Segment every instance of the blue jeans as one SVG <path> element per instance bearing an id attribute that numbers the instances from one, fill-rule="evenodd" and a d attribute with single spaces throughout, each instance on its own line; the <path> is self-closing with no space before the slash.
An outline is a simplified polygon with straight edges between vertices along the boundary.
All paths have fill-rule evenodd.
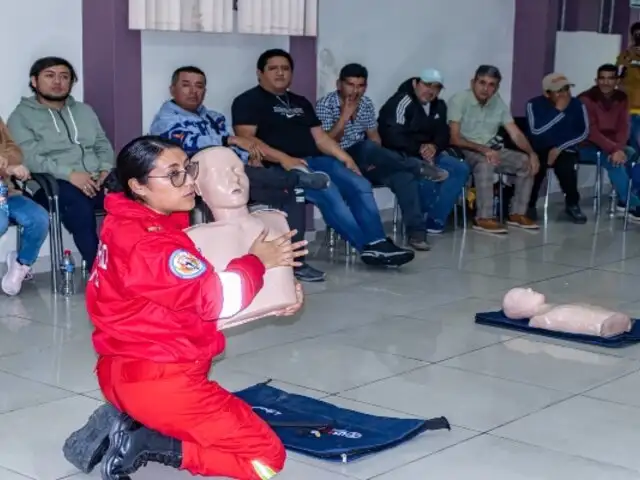
<path id="1" fill-rule="evenodd" d="M 104 192 L 100 191 L 95 197 L 91 198 L 87 196 L 79 189 L 67 181 L 58 179 L 59 195 L 59 203 L 62 225 L 70 232 L 77 247 L 83 259 L 87 264 L 88 269 L 92 268 L 97 252 L 99 242 L 97 228 L 96 210 L 102 210 L 104 201 Z M 41 188 L 34 194 L 34 200 L 44 206 L 48 205 L 44 192 Z"/>
<path id="2" fill-rule="evenodd" d="M 629 181 L 631 173 L 631 162 L 637 160 L 638 155 L 632 147 L 625 147 L 625 151 L 627 158 L 627 163 L 624 165 L 614 165 L 611 161 L 608 154 L 603 152 L 601 155 L 602 166 L 606 171 L 620 202 L 625 203 L 627 198 Z M 579 150 L 581 162 L 593 164 L 597 164 L 597 154 L 598 150 L 594 147 L 586 147 Z M 635 208 L 640 206 L 640 200 L 636 195 L 632 194 L 630 202 L 630 208 Z"/>
<path id="3" fill-rule="evenodd" d="M 0 237 L 8 231 L 10 219 L 23 228 L 20 242 L 20 248 L 18 252 L 17 259 L 20 264 L 27 266 L 33 265 L 37 259 L 41 248 L 49 232 L 49 217 L 47 211 L 31 199 L 21 195 L 17 195 L 8 197 L 9 214 L 8 217 L 4 211 L 0 211 Z"/>
<path id="4" fill-rule="evenodd" d="M 420 184 L 422 209 L 429 219 L 438 223 L 444 225 L 462 191 L 463 186 L 467 183 L 470 173 L 470 169 L 467 163 L 457 158 L 441 152 L 436 158 L 435 162 L 438 166 L 448 172 L 449 176 L 444 182 L 438 183 L 423 179 Z"/>
<path id="5" fill-rule="evenodd" d="M 366 244 L 386 238 L 378 208 L 373 193 L 372 187 L 368 180 L 346 168 L 343 163 L 333 157 L 323 156 L 306 158 L 309 167 L 313 170 L 327 173 L 331 180 L 330 186 L 324 190 L 305 190 L 305 198 L 319 208 L 327 225 L 335 229 L 337 233 L 360 252 Z"/>

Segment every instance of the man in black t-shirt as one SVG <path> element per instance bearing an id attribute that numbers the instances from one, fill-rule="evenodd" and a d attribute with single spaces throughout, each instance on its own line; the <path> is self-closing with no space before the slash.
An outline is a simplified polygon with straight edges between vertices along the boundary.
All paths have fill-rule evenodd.
<path id="1" fill-rule="evenodd" d="M 412 260 L 416 254 L 412 251 L 400 248 L 386 237 L 371 185 L 361 174 L 352 158 L 324 131 L 311 103 L 304 97 L 288 91 L 292 81 L 293 62 L 289 53 L 279 49 L 265 51 L 259 58 L 257 64 L 259 85 L 236 97 L 232 105 L 232 121 L 236 135 L 256 140 L 266 162 L 287 170 L 299 169 L 325 172 L 331 179 L 331 185 L 325 190 L 304 189 L 306 198 L 320 209 L 327 224 L 359 251 L 363 262 L 372 265 L 402 265 Z"/>

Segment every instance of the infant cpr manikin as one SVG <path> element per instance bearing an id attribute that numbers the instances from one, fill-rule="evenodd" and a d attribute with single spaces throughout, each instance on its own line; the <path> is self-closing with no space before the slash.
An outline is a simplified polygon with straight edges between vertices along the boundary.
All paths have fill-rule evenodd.
<path id="1" fill-rule="evenodd" d="M 608 310 L 601 307 L 584 304 L 564 304 L 558 305 L 546 304 L 545 296 L 531 289 L 513 288 L 503 298 L 503 310 L 506 316 L 512 319 L 530 319 L 529 326 L 548 330 L 578 334 L 590 335 L 604 337 L 612 337 L 630 331 L 632 326 L 630 317 L 622 313 Z"/>
<path id="2" fill-rule="evenodd" d="M 249 195 L 249 181 L 244 171 L 244 166 L 238 156 L 230 149 L 222 147 L 212 147 L 199 152 L 192 158 L 199 163 L 199 175 L 196 181 L 196 189 L 212 212 L 215 222 L 189 227 L 186 232 L 196 245 L 204 257 L 219 271 L 224 270 L 232 259 L 246 255 L 254 241 L 262 231 L 268 230 L 267 240 L 272 240 L 290 231 L 285 215 L 281 212 L 270 210 L 250 213 L 247 206 Z M 219 329 L 225 329 L 268 316 L 297 303 L 294 274 L 292 267 L 279 267 L 268 270 L 264 278 L 264 287 L 248 307 L 235 316 L 218 320 Z"/>

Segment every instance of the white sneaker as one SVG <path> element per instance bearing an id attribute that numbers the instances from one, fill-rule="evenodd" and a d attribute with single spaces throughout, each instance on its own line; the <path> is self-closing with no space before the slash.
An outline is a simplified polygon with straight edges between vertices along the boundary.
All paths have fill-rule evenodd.
<path id="1" fill-rule="evenodd" d="M 15 252 L 10 252 L 7 259 L 8 272 L 2 277 L 1 286 L 4 293 L 10 296 L 14 296 L 18 294 L 22 288 L 22 284 L 26 278 L 30 273 L 30 266 L 21 265 L 17 260 L 17 256 Z"/>

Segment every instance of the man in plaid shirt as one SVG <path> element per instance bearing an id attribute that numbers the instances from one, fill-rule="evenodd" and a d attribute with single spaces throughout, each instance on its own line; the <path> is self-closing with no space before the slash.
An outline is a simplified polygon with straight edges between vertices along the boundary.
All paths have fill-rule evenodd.
<path id="1" fill-rule="evenodd" d="M 368 76 L 368 71 L 364 66 L 357 64 L 348 64 L 342 68 L 337 84 L 337 90 L 328 94 L 316 103 L 316 113 L 322 124 L 323 129 L 347 151 L 358 165 L 364 175 L 374 184 L 386 186 L 395 194 L 402 212 L 403 222 L 407 231 L 408 243 L 415 250 L 430 250 L 426 239 L 426 224 L 421 205 L 420 182 L 423 177 L 440 183 L 447 178 L 447 172 L 422 162 L 418 159 L 402 155 L 382 147 L 377 128 L 376 112 L 373 102 L 365 94 Z"/>

